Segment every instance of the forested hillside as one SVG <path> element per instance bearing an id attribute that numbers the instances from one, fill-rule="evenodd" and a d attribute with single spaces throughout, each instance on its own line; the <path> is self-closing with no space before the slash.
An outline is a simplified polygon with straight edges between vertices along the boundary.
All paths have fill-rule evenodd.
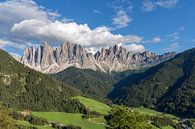
<path id="1" fill-rule="evenodd" d="M 115 103 L 128 105 L 129 106 L 143 106 L 155 108 L 159 109 L 159 110 L 183 116 L 195 116 L 195 58 L 195 48 L 194 48 L 177 55 L 175 58 L 174 58 L 166 62 L 160 64 L 154 67 L 150 68 L 144 72 L 128 76 L 126 79 L 121 80 L 115 88 L 109 95 L 109 96 Z"/>
<path id="2" fill-rule="evenodd" d="M 52 75 L 53 76 L 57 79 L 65 83 L 81 90 L 86 96 L 91 97 L 97 99 L 105 99 L 105 98 L 109 91 L 111 91 L 113 84 L 116 82 L 112 75 L 103 72 L 90 70 L 88 69 L 80 69 L 73 67 L 69 67 L 71 68 L 68 68 L 63 71 L 56 74 Z"/>
<path id="3" fill-rule="evenodd" d="M 81 105 L 78 101 L 69 99 L 69 98 L 73 96 L 80 95 L 81 93 L 80 91 L 73 88 L 54 79 L 53 78 L 43 74 L 30 69 L 18 62 L 5 52 L 1 50 L 0 51 L 0 101 L 5 105 L 9 107 L 13 107 L 19 110 L 23 110 L 24 109 L 28 110 L 45 111 L 65 111 L 69 110 L 66 108 L 72 108 L 77 106 L 83 108 L 82 103 Z"/>

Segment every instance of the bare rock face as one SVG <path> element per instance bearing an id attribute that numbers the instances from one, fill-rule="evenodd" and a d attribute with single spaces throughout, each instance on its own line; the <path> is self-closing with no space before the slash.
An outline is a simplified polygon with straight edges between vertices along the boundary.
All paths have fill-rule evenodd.
<path id="1" fill-rule="evenodd" d="M 131 69 L 138 69 L 146 67 L 150 67 L 158 64 L 169 59 L 174 57 L 175 53 L 174 52 L 168 53 L 166 53 L 162 55 L 157 55 L 154 53 L 147 51 L 146 51 L 142 53 L 134 53 L 130 51 L 127 51 L 125 48 L 117 46 L 111 47 L 107 49 L 103 48 L 99 51 L 94 54 L 90 53 L 83 47 L 77 44 L 73 44 L 69 42 L 66 42 L 63 44 L 58 48 L 53 48 L 46 42 L 44 42 L 42 46 L 40 46 L 37 48 L 34 47 L 26 48 L 22 57 L 21 60 L 22 63 L 34 69 L 44 73 L 56 73 L 61 71 L 69 67 L 74 66 L 78 68 L 84 69 L 88 69 L 99 70 L 105 72 L 119 71 L 123 71 Z"/>

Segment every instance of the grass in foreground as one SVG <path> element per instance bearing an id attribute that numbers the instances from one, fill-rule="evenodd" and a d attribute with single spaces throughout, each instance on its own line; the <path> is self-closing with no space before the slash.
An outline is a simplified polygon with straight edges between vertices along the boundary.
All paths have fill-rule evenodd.
<path id="1" fill-rule="evenodd" d="M 78 97 L 74 97 L 77 99 L 89 109 L 93 111 L 95 111 L 99 113 L 104 115 L 107 114 L 108 114 L 108 112 L 112 109 L 107 105 L 105 104 L 92 99 L 87 98 L 80 96 L 76 96 Z"/>
<path id="2" fill-rule="evenodd" d="M 39 117 L 44 118 L 51 122 L 61 123 L 67 125 L 73 125 L 82 127 L 82 129 L 105 129 L 104 121 L 105 123 L 105 121 L 103 116 L 87 119 L 82 119 L 82 114 L 63 113 L 61 112 L 32 112 L 33 115 Z M 38 126 L 27 123 L 29 122 L 22 121 L 18 121 L 18 124 L 22 125 L 38 127 L 40 129 L 52 129 L 51 127 L 47 126 Z M 173 127 L 169 126 L 165 126 L 165 127 L 160 128 L 162 129 L 173 129 Z M 160 129 L 154 126 L 153 127 L 152 129 Z"/>
<path id="3" fill-rule="evenodd" d="M 70 125 L 70 124 L 73 125 L 82 127 L 82 129 L 105 129 L 105 125 L 102 123 L 98 123 L 102 120 L 103 122 L 103 119 L 102 118 L 96 119 L 90 119 L 92 120 L 86 119 L 82 119 L 82 114 L 63 113 L 61 112 L 32 112 L 32 115 L 43 118 L 47 119 L 49 121 L 55 122 L 59 123 L 58 122 L 63 124 Z"/>
<path id="4" fill-rule="evenodd" d="M 67 125 L 73 124 L 72 125 L 83 127 L 81 128 L 83 129 L 105 129 L 105 125 L 104 123 L 105 121 L 103 116 L 96 117 L 87 119 L 82 119 L 82 114 L 69 113 L 57 112 L 32 112 L 32 115 L 39 117 L 44 118 L 51 122 L 55 122 L 60 123 Z M 82 97 L 79 96 L 80 102 L 81 100 L 84 105 L 92 108 L 92 110 L 102 113 L 102 112 L 106 114 L 109 112 L 110 108 L 110 107 L 102 103 L 98 102 L 94 100 L 89 99 Z M 165 115 L 171 117 L 175 117 L 175 116 L 167 114 L 162 113 L 157 111 L 146 108 L 134 108 L 137 110 L 141 113 L 147 115 Z M 39 126 L 31 125 L 39 128 L 40 129 L 52 129 L 51 127 L 47 126 Z M 23 125 L 27 125 L 30 126 L 30 124 L 28 122 L 20 121 L 19 123 Z M 172 127 L 168 126 L 166 126 L 161 129 L 172 129 Z M 153 129 L 160 129 L 158 128 L 154 126 Z M 103 111 L 103 109 L 105 110 L 107 111 Z M 104 105 L 103 106 L 103 107 L 100 106 Z"/>

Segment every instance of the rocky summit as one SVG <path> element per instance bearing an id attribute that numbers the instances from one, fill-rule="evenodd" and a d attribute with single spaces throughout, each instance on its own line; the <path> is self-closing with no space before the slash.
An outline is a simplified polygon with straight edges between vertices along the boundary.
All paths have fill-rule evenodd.
<path id="1" fill-rule="evenodd" d="M 96 54 L 93 54 L 89 52 L 83 47 L 81 45 L 75 44 L 68 42 L 63 43 L 60 47 L 56 48 L 51 47 L 47 42 L 44 42 L 42 46 L 36 47 L 32 46 L 28 48 L 25 48 L 24 53 L 21 59 L 21 63 L 22 63 L 36 70 L 41 72 L 50 74 L 51 73 L 56 73 L 61 71 L 69 67 L 73 66 L 78 68 L 85 69 L 99 70 L 105 72 L 112 72 L 112 71 L 116 72 L 128 70 L 133 69 L 139 69 L 156 65 L 162 62 L 174 57 L 175 53 L 174 52 L 166 53 L 162 55 L 157 55 L 154 53 L 148 51 L 142 52 L 138 52 L 136 53 L 128 50 L 120 46 L 115 45 L 114 47 L 107 48 L 103 48 L 95 53 Z"/>

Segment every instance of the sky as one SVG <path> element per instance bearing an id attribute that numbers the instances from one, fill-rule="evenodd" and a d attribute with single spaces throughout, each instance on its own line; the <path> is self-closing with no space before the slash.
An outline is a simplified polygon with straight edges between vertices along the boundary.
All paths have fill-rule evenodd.
<path id="1" fill-rule="evenodd" d="M 124 47 L 131 51 L 137 52 L 150 51 L 160 54 L 171 51 L 180 52 L 195 47 L 195 0 L 0 0 L 0 48 L 5 50 L 14 55 L 22 55 L 25 47 L 41 45 L 44 41 L 48 42 L 51 46 L 56 47 L 66 41 L 82 45 L 89 50 L 93 52 L 105 47 L 119 45 Z"/>

